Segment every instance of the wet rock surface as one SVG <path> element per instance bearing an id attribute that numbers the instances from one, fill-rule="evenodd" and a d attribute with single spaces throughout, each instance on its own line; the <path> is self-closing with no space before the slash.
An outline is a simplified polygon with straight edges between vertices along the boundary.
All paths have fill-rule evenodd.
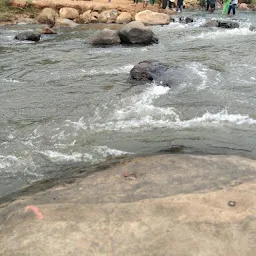
<path id="1" fill-rule="evenodd" d="M 175 87 L 181 85 L 182 83 L 191 81 L 191 79 L 193 79 L 187 71 L 186 68 L 180 67 L 171 67 L 164 63 L 160 62 L 157 60 L 146 60 L 140 62 L 131 69 L 130 74 L 131 79 L 135 81 L 150 81 L 154 80 L 157 84 L 170 87 Z"/>
<path id="2" fill-rule="evenodd" d="M 233 156 L 202 156 L 180 155 L 159 155 L 150 157 L 143 157 L 121 162 L 100 172 L 93 173 L 86 177 L 77 178 L 72 184 L 62 183 L 44 191 L 18 196 L 13 202 L 9 201 L 2 202 L 0 209 L 0 255 L 145 255 L 168 255 L 174 250 L 176 255 L 254 255 L 256 238 L 256 186 L 254 182 L 256 175 L 256 160 Z"/>
<path id="3" fill-rule="evenodd" d="M 138 21 L 133 21 L 124 26 L 123 28 L 119 30 L 119 36 L 121 40 L 121 43 L 128 44 L 135 44 L 148 45 L 154 43 L 158 43 L 158 39 L 150 28 L 147 27 L 142 23 Z"/>
<path id="4" fill-rule="evenodd" d="M 40 40 L 41 36 L 39 33 L 37 33 L 28 31 L 26 32 L 22 32 L 16 35 L 15 35 L 14 39 L 22 41 L 31 41 L 38 42 Z"/>
<path id="5" fill-rule="evenodd" d="M 118 32 L 114 30 L 107 29 L 103 29 L 103 30 L 98 31 L 94 34 L 88 39 L 88 43 L 92 45 L 116 45 L 120 44 L 121 41 L 118 35 Z"/>

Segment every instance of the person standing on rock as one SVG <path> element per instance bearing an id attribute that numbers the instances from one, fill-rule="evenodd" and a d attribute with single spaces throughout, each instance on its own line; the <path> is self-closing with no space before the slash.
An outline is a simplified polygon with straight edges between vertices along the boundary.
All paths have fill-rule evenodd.
<path id="1" fill-rule="evenodd" d="M 228 14 L 229 16 L 232 9 L 233 15 L 235 15 L 236 9 L 236 5 L 238 4 L 238 0 L 231 0 L 228 11 Z"/>
<path id="2" fill-rule="evenodd" d="M 181 13 L 183 9 L 183 0 L 177 0 L 177 5 L 176 12 L 180 11 Z"/>

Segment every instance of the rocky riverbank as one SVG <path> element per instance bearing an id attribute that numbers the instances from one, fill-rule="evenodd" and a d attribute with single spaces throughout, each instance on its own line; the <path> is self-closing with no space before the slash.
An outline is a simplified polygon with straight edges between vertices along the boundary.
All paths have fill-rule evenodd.
<path id="1" fill-rule="evenodd" d="M 170 8 L 162 9 L 162 6 L 157 3 L 153 5 L 150 4 L 145 8 L 141 2 L 137 4 L 133 4 L 133 2 L 129 0 L 113 0 L 109 2 L 104 0 L 84 1 L 81 0 L 77 1 L 67 0 L 63 1 L 59 0 L 33 0 L 29 1 L 25 0 L 6 0 L 11 6 L 25 11 L 18 13 L 15 11 L 0 17 L 0 23 L 5 24 L 15 24 L 20 22 L 37 23 L 42 23 L 43 21 L 41 12 L 43 11 L 43 15 L 48 15 L 49 8 L 54 11 L 54 20 L 56 19 L 57 23 L 56 24 L 60 26 L 73 26 L 74 24 L 95 23 L 117 23 L 121 24 L 136 20 L 136 15 L 141 12 L 144 19 L 148 19 L 148 25 L 161 24 L 166 24 L 166 18 L 160 14 L 165 14 L 169 15 L 175 13 L 175 10 Z M 198 0 L 186 0 L 183 5 L 189 9 L 201 9 Z M 242 10 L 255 10 L 255 6 L 241 3 L 238 8 Z M 48 19 L 48 25 L 53 26 L 52 21 L 52 17 L 50 22 Z M 73 21 L 69 23 L 66 19 Z M 217 8 L 222 8 L 219 4 Z"/>
<path id="2" fill-rule="evenodd" d="M 181 155 L 159 155 L 157 156 L 137 158 L 121 162 L 102 171 L 90 174 L 76 173 L 70 178 L 60 180 L 56 183 L 43 181 L 37 183 L 15 195 L 3 198 L 0 210 L 0 255 L 6 255 L 141 255 L 174 255 L 206 255 L 254 255 L 256 240 L 256 196 L 256 160 L 235 156 L 203 156 Z"/>

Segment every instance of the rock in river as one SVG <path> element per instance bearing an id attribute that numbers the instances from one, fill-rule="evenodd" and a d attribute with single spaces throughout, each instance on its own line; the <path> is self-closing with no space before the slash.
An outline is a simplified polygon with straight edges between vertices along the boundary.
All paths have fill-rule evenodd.
<path id="1" fill-rule="evenodd" d="M 15 39 L 23 41 L 26 40 L 30 41 L 34 41 L 36 42 L 40 40 L 41 35 L 38 33 L 27 31 L 28 32 L 23 32 L 16 35 L 14 38 Z"/>

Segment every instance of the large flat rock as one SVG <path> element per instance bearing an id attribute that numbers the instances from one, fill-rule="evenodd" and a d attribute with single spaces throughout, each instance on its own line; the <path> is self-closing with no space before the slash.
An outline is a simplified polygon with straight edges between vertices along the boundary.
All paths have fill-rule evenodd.
<path id="1" fill-rule="evenodd" d="M 121 162 L 100 172 L 93 173 L 85 177 L 78 178 L 72 184 L 62 183 L 49 189 L 31 194 L 22 194 L 13 201 L 2 201 L 0 212 L 0 255 L 148 255 L 255 255 L 256 249 L 256 160 L 235 156 L 202 156 L 180 155 L 159 155 L 150 157 L 143 157 Z M 229 204 L 230 200 L 236 205 Z"/>

